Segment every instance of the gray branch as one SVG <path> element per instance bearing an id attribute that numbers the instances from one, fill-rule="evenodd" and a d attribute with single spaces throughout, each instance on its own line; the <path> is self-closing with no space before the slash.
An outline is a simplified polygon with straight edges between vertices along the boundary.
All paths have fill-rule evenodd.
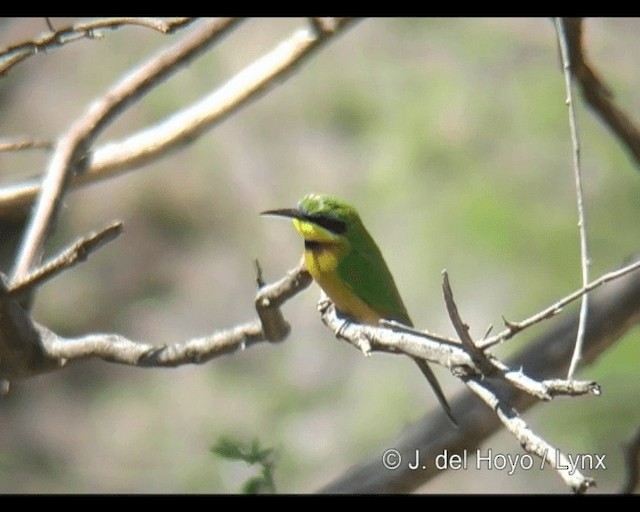
<path id="1" fill-rule="evenodd" d="M 483 441 L 504 425 L 499 416 L 471 392 L 460 392 L 450 403 L 460 427 L 454 430 L 440 410 L 435 410 L 397 436 L 320 490 L 329 493 L 405 493 L 414 490 L 442 472 L 431 464 L 417 472 L 404 464 L 393 470 L 385 469 L 381 460 L 385 449 L 395 448 L 404 460 L 414 460 L 417 449 L 423 460 L 433 460 L 446 449 L 451 454 L 461 454 L 477 449 Z M 640 272 L 621 273 L 618 279 L 592 292 L 583 354 L 585 363 L 591 362 L 604 352 L 640 321 Z M 577 390 L 562 388 L 577 385 L 554 379 L 566 373 L 574 346 L 578 323 L 578 313 L 573 313 L 557 319 L 546 332 L 530 341 L 521 351 L 505 362 L 508 368 L 518 368 L 547 388 L 549 394 L 562 393 L 574 394 Z M 380 337 L 382 329 L 368 327 L 361 330 L 371 341 L 372 350 L 383 350 L 378 341 L 385 337 L 390 352 L 405 352 L 418 357 L 424 357 L 434 363 L 448 367 L 446 353 L 455 354 L 451 367 L 458 363 L 469 364 L 471 357 L 463 358 L 455 347 L 438 350 L 436 341 L 432 343 L 403 333 L 390 331 Z M 493 393 L 520 413 L 540 402 L 537 394 L 523 391 L 502 379 L 490 378 Z M 597 395 L 600 391 L 593 383 L 581 381 L 579 394 Z M 351 338 L 360 327 L 348 324 L 342 332 Z M 323 315 L 323 320 L 330 314 L 330 310 Z"/>

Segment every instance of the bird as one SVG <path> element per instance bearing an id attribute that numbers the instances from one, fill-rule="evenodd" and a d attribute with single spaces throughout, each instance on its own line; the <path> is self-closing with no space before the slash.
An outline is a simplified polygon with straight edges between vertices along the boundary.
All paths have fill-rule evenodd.
<path id="1" fill-rule="evenodd" d="M 328 195 L 311 193 L 304 196 L 298 203 L 296 208 L 274 209 L 263 211 L 260 215 L 290 218 L 295 228 L 304 240 L 304 259 L 306 268 L 314 280 L 326 294 L 340 314 L 361 324 L 378 325 L 381 319 L 392 320 L 407 326 L 414 327 L 391 273 L 377 244 L 364 225 L 356 208 L 342 200 Z M 418 358 L 413 358 L 432 388 L 439 402 L 450 421 L 457 426 L 455 418 L 434 373 L 426 361 Z"/>

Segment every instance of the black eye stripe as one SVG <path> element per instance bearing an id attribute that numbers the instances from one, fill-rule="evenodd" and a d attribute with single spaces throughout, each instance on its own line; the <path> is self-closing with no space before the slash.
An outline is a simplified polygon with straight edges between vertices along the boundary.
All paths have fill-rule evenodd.
<path id="1" fill-rule="evenodd" d="M 305 215 L 304 218 L 309 221 L 318 225 L 337 235 L 344 234 L 346 231 L 346 223 L 332 217 L 321 215 Z"/>
<path id="2" fill-rule="evenodd" d="M 313 251 L 321 248 L 323 244 L 321 242 L 317 241 L 313 241 L 305 239 L 304 242 L 305 249 Z"/>

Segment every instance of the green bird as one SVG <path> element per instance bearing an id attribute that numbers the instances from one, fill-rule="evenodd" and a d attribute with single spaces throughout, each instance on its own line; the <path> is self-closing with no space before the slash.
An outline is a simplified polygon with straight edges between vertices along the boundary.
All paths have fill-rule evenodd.
<path id="1" fill-rule="evenodd" d="M 345 202 L 326 195 L 310 194 L 300 200 L 296 209 L 278 209 L 265 211 L 260 214 L 291 218 L 295 227 L 304 239 L 304 258 L 306 267 L 314 280 L 321 287 L 340 313 L 362 324 L 377 325 L 381 319 L 393 320 L 408 326 L 413 326 L 393 278 L 378 246 L 363 224 L 356 209 Z M 428 364 L 423 359 L 413 358 L 430 384 L 437 398 L 450 420 L 457 425 L 440 385 Z"/>

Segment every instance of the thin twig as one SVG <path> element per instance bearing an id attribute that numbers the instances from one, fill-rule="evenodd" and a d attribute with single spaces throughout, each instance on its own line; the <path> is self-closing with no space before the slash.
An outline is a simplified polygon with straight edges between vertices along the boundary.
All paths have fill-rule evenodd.
<path id="1" fill-rule="evenodd" d="M 584 215 L 583 191 L 580 162 L 580 149 L 572 92 L 572 83 L 571 68 L 563 20 L 556 17 L 555 22 L 562 57 L 566 91 L 566 101 L 569 111 L 569 120 L 573 153 L 573 168 L 577 201 L 580 242 L 582 278 L 583 289 L 589 281 L 589 267 L 590 263 L 588 249 L 585 214 Z M 588 293 L 582 297 L 580 313 L 580 319 L 575 347 L 568 373 L 568 379 L 571 380 L 581 359 L 588 312 Z"/>
<path id="2" fill-rule="evenodd" d="M 151 29 L 165 34 L 174 32 L 196 20 L 192 18 L 178 18 L 167 20 L 155 18 L 119 17 L 117 18 L 109 18 L 79 22 L 72 25 L 55 30 L 49 19 L 45 18 L 49 31 L 36 39 L 9 46 L 0 50 L 0 77 L 6 74 L 11 68 L 29 57 L 41 52 L 47 52 L 63 46 L 69 43 L 84 39 L 93 39 L 97 37 L 97 30 L 114 30 L 126 26 L 139 26 Z"/>
<path id="3" fill-rule="evenodd" d="M 502 363 L 493 363 L 476 345 L 469 334 L 469 327 L 461 318 L 454 300 L 447 272 L 443 270 L 443 289 L 446 305 L 450 318 L 463 345 L 482 373 L 481 376 L 465 374 L 463 380 L 467 386 L 489 406 L 498 416 L 507 429 L 520 443 L 523 448 L 529 453 L 534 454 L 550 464 L 560 475 L 568 486 L 578 493 L 583 493 L 594 483 L 593 479 L 586 478 L 574 468 L 570 470 L 566 463 L 568 458 L 531 431 L 509 403 L 498 398 L 488 385 L 486 378 L 490 376 L 497 367 L 503 371 L 503 377 L 517 387 L 548 400 L 552 397 L 546 390 L 543 385 L 525 376 L 521 371 L 515 372 L 509 370 L 507 366 Z M 562 386 L 558 388 L 565 391 L 575 388 Z M 583 388 L 589 390 L 592 386 L 588 385 Z"/>
<path id="4" fill-rule="evenodd" d="M 10 140 L 5 140 L 0 140 L 0 152 L 20 151 L 30 149 L 50 149 L 53 147 L 53 143 L 51 141 L 41 140 L 22 139 Z"/>
<path id="5" fill-rule="evenodd" d="M 117 221 L 96 232 L 91 233 L 79 239 L 72 245 L 43 265 L 39 267 L 21 280 L 12 284 L 8 291 L 12 296 L 16 297 L 24 293 L 28 293 L 41 284 L 80 262 L 85 261 L 90 254 L 117 237 L 122 233 L 122 222 Z"/>
<path id="6" fill-rule="evenodd" d="M 162 52 L 126 76 L 90 107 L 88 111 L 76 121 L 58 143 L 42 186 L 37 206 L 22 243 L 12 276 L 14 282 L 23 279 L 33 264 L 38 262 L 42 255 L 44 244 L 53 225 L 68 183 L 79 162 L 101 130 L 128 106 L 206 49 L 211 44 L 236 25 L 239 20 L 223 19 L 206 22 L 197 30 L 172 47 Z"/>
<path id="7" fill-rule="evenodd" d="M 484 349 L 503 342 L 512 337 L 517 333 L 526 328 L 556 315 L 567 305 L 594 289 L 604 284 L 640 268 L 640 260 L 615 271 L 610 272 L 593 281 L 586 286 L 571 293 L 545 309 L 520 322 L 505 321 L 507 328 L 492 337 L 481 340 L 476 344 L 479 348 Z"/>
<path id="8" fill-rule="evenodd" d="M 450 319 L 458 335 L 463 346 L 474 361 L 474 362 L 480 369 L 483 375 L 489 375 L 496 369 L 485 353 L 479 349 L 469 334 L 469 326 L 464 322 L 459 314 L 457 306 L 454 300 L 447 271 L 442 271 L 443 280 L 442 284 L 444 299 Z"/>

